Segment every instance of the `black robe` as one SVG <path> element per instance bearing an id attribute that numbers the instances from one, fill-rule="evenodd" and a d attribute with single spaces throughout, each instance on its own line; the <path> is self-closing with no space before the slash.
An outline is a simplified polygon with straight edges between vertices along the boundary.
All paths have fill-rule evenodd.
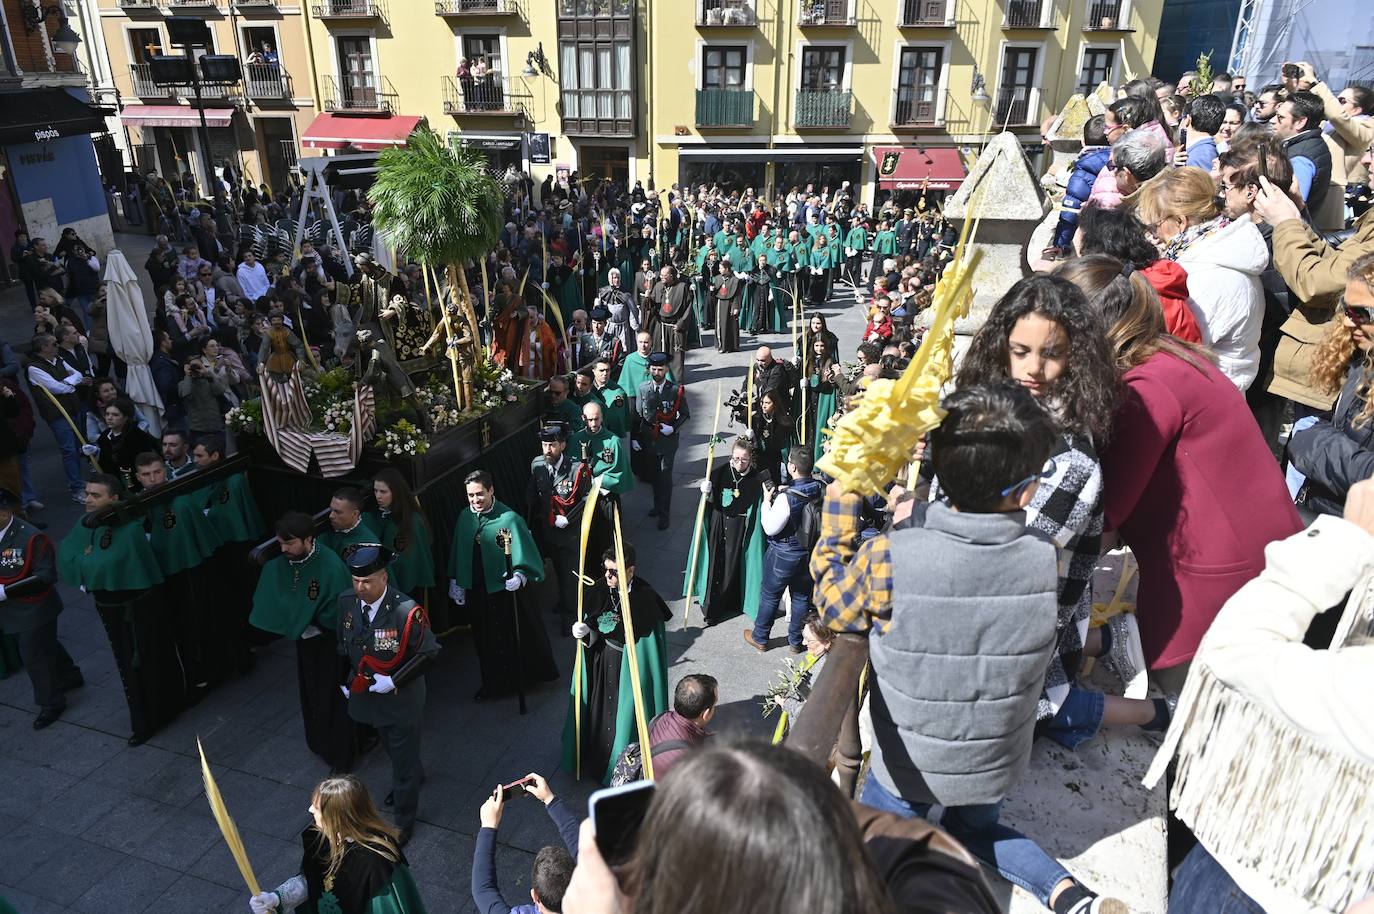
<path id="1" fill-rule="evenodd" d="M 522 685 L 527 690 L 531 684 L 556 680 L 559 675 L 542 617 L 534 604 L 536 589 L 527 585 L 514 595 L 504 590 L 488 594 L 480 543 L 473 543 L 472 585 L 467 589 L 467 605 L 471 614 L 474 643 L 478 655 L 484 698 L 491 698 L 514 693 Z"/>
<path id="2" fill-rule="evenodd" d="M 716 276 L 713 283 L 714 316 L 716 347 L 719 352 L 726 353 L 735 352 L 738 348 L 740 328 L 739 323 L 740 300 L 743 286 L 740 280 L 733 275 Z"/>
<path id="3" fill-rule="evenodd" d="M 751 426 L 754 436 L 755 454 L 754 458 L 755 466 L 776 484 L 781 483 L 782 465 L 793 435 L 793 423 L 787 415 L 776 408 L 771 418 L 764 416 L 757 408 L 754 412 Z"/>
<path id="4" fill-rule="evenodd" d="M 712 471 L 710 526 L 707 532 L 709 547 L 708 587 L 701 599 L 707 625 L 715 624 L 743 611 L 744 601 L 742 592 L 745 542 L 750 523 L 749 510 L 758 505 L 762 496 L 762 476 L 752 468 L 737 480 L 733 468 L 727 463 Z M 729 496 L 730 505 L 724 504 L 726 494 L 737 489 L 739 496 Z"/>

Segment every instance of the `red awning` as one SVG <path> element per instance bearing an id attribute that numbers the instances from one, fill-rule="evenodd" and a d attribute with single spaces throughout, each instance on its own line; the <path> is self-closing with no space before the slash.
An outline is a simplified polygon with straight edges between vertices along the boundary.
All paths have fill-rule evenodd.
<path id="1" fill-rule="evenodd" d="M 387 148 L 405 145 L 408 137 L 422 119 L 418 116 L 398 115 L 385 117 L 345 116 L 328 113 L 322 113 L 316 117 L 307 129 L 301 139 L 303 148 L 337 150 L 349 145 L 361 151 L 379 151 Z"/>
<path id="2" fill-rule="evenodd" d="M 200 123 L 200 113 L 195 107 L 183 105 L 152 105 L 130 104 L 124 106 L 120 113 L 120 120 L 127 125 L 150 127 L 198 127 Z M 235 109 L 231 108 L 205 108 L 204 113 L 207 126 L 220 128 L 229 126 Z"/>
<path id="3" fill-rule="evenodd" d="M 891 190 L 956 190 L 968 174 L 959 151 L 952 147 L 926 147 L 880 146 L 873 149 L 879 188 Z"/>

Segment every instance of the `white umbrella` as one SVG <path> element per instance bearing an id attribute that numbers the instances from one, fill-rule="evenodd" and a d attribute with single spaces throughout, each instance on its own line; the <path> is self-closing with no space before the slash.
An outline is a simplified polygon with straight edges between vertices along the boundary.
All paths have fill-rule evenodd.
<path id="1" fill-rule="evenodd" d="M 154 344 L 142 291 L 137 277 L 120 250 L 114 249 L 109 252 L 104 278 L 106 283 L 106 314 L 108 334 L 113 351 L 128 365 L 127 393 L 148 420 L 152 435 L 160 437 L 164 405 L 158 392 L 149 366 Z"/>

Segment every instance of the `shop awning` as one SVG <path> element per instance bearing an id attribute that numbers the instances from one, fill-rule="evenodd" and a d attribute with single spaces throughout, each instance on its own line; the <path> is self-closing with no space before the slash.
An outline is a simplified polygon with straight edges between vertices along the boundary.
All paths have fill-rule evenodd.
<path id="1" fill-rule="evenodd" d="M 682 146 L 679 151 L 679 159 L 706 159 L 724 162 L 830 162 L 839 163 L 861 161 L 863 153 L 862 147 L 828 147 L 786 146 L 775 148 L 751 148 Z"/>
<path id="2" fill-rule="evenodd" d="M 405 145 L 408 137 L 422 119 L 418 116 L 398 115 L 383 117 L 345 116 L 328 113 L 322 113 L 315 118 L 302 136 L 301 141 L 304 148 L 337 150 L 349 146 L 364 151 L 379 151 L 387 148 Z"/>
<path id="3" fill-rule="evenodd" d="M 111 112 L 91 106 L 59 88 L 29 88 L 21 91 L 0 93 L 0 145 L 50 141 L 62 137 L 104 132 L 106 128 L 104 115 Z"/>
<path id="4" fill-rule="evenodd" d="M 131 104 L 124 107 L 120 114 L 121 121 L 127 125 L 145 127 L 200 127 L 200 114 L 198 109 L 192 106 L 176 105 L 147 105 Z M 204 113 L 207 127 L 229 127 L 235 109 L 231 108 L 205 108 Z"/>
<path id="5" fill-rule="evenodd" d="M 922 189 L 951 191 L 958 188 L 968 174 L 958 149 L 951 147 L 924 147 L 880 146 L 873 149 L 879 188 L 891 190 L 917 190 Z"/>

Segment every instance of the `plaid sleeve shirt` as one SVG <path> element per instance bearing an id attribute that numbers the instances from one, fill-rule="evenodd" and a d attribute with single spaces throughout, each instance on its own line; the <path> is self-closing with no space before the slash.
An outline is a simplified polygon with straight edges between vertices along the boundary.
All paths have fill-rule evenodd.
<path id="1" fill-rule="evenodd" d="M 888 533 L 881 533 L 860 544 L 862 496 L 848 492 L 836 497 L 827 493 L 823 504 L 820 536 L 812 553 L 810 569 L 816 585 L 813 598 L 824 622 L 831 630 L 864 634 L 874 627 L 885 632 L 892 617 L 892 576 Z"/>

